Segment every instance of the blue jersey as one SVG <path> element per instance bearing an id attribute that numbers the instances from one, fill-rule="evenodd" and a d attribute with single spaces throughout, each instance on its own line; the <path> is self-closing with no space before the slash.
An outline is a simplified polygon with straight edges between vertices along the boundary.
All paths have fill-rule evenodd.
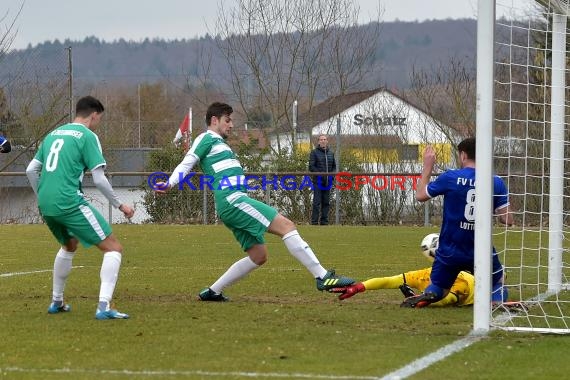
<path id="1" fill-rule="evenodd" d="M 466 168 L 446 171 L 427 186 L 428 196 L 432 198 L 440 195 L 444 195 L 443 210 L 443 219 L 439 241 L 439 245 L 436 255 L 445 262 L 450 262 L 446 258 L 451 258 L 452 262 L 454 257 L 459 261 L 474 257 L 474 231 L 475 209 L 475 168 Z M 502 179 L 494 175 L 494 183 L 493 210 L 488 211 L 494 211 L 509 205 L 507 189 Z"/>
<path id="2" fill-rule="evenodd" d="M 11 151 L 10 141 L 3 136 L 0 136 L 0 153 L 7 153 Z"/>

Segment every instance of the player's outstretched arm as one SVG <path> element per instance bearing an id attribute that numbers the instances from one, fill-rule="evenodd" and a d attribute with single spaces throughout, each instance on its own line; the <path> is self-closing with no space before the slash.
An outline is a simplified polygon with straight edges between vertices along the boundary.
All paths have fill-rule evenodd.
<path id="1" fill-rule="evenodd" d="M 170 189 L 171 187 L 169 183 L 168 182 L 160 181 L 158 182 L 156 182 L 153 188 L 154 191 L 159 194 L 163 194 L 167 193 Z"/>
<path id="2" fill-rule="evenodd" d="M 421 177 L 418 184 L 416 194 L 416 201 L 424 202 L 430 199 L 430 197 L 426 189 L 430 181 L 431 176 L 435 163 L 436 157 L 434 148 L 429 145 L 424 149 L 423 160 L 423 167 Z"/>
<path id="3" fill-rule="evenodd" d="M 514 219 L 512 213 L 510 212 L 510 208 L 507 204 L 506 206 L 501 208 L 497 209 L 495 213 L 501 223 L 508 226 L 512 226 L 514 223 Z"/>
<path id="4" fill-rule="evenodd" d="M 335 293 L 342 293 L 339 295 L 339 299 L 342 300 L 349 298 L 357 294 L 357 293 L 364 292 L 366 289 L 363 283 L 362 282 L 358 282 L 349 286 L 329 289 L 331 290 L 328 291 Z"/>
<path id="5" fill-rule="evenodd" d="M 121 202 L 105 175 L 102 165 L 92 170 L 93 181 L 98 190 L 105 196 L 114 207 L 119 209 L 125 216 L 130 219 L 134 214 L 134 209 L 131 207 Z"/>
<path id="6" fill-rule="evenodd" d="M 174 170 L 167 182 L 157 182 L 154 191 L 160 194 L 163 194 L 178 184 L 182 178 L 189 174 L 192 169 L 200 160 L 198 156 L 191 151 L 188 151 L 184 158 L 177 166 Z"/>

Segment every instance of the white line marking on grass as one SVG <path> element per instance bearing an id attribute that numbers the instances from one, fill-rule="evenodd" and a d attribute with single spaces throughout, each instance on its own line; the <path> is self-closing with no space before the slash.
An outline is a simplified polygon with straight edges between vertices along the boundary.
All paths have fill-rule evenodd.
<path id="1" fill-rule="evenodd" d="M 39 270 L 23 272 L 16 272 L 6 273 L 0 274 L 0 277 L 10 277 L 22 275 L 34 274 L 47 272 L 51 272 L 54 270 L 50 269 L 47 269 L 43 270 Z M 71 268 L 82 268 L 85 266 L 75 266 Z"/>
<path id="2" fill-rule="evenodd" d="M 136 371 L 128 370 L 109 370 L 61 368 L 57 369 L 25 368 L 10 367 L 5 368 L 0 368 L 0 374 L 12 372 L 27 373 L 86 374 L 92 374 L 140 376 L 146 376 L 150 377 L 157 376 L 201 376 L 218 378 L 221 377 L 234 377 L 238 376 L 256 378 L 300 378 L 317 379 L 340 380 L 378 380 L 378 377 L 358 376 L 347 376 L 325 375 L 302 373 L 279 373 L 271 372 L 267 373 L 259 372 L 217 372 L 196 370 L 192 371 L 181 371 L 169 370 L 165 371 L 145 370 Z"/>
<path id="3" fill-rule="evenodd" d="M 435 363 L 442 360 L 451 355 L 464 349 L 486 337 L 486 336 L 479 333 L 474 334 L 473 332 L 465 337 L 448 345 L 443 347 L 428 355 L 418 359 L 399 369 L 382 377 L 381 380 L 393 380 L 404 379 L 417 373 Z"/>

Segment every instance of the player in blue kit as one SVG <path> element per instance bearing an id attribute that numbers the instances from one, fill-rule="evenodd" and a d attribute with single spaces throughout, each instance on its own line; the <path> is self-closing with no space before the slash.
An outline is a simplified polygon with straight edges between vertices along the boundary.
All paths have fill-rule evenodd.
<path id="1" fill-rule="evenodd" d="M 11 145 L 9 140 L 5 137 L 1 135 L 0 136 L 0 153 L 9 153 L 11 150 Z"/>
<path id="2" fill-rule="evenodd" d="M 436 159 L 434 148 L 430 146 L 426 147 L 423 157 L 423 168 L 421 178 L 417 189 L 416 198 L 419 202 L 424 202 L 436 196 L 443 195 L 443 219 L 439 239 L 439 245 L 430 276 L 431 283 L 422 294 L 408 298 L 402 303 L 401 307 L 423 307 L 440 300 L 447 295 L 457 276 L 462 271 L 474 272 L 474 238 L 475 198 L 475 138 L 467 138 L 458 145 L 459 159 L 461 169 L 449 170 L 439 175 L 435 181 L 429 182 Z M 513 219 L 509 211 L 508 191 L 502 179 L 495 175 L 494 182 L 493 211 L 501 223 L 508 225 L 513 225 Z M 503 269 L 495 249 L 493 247 L 492 266 L 493 277 L 492 282 L 493 291 L 492 302 L 507 301 L 506 288 L 502 287 L 503 281 Z"/>

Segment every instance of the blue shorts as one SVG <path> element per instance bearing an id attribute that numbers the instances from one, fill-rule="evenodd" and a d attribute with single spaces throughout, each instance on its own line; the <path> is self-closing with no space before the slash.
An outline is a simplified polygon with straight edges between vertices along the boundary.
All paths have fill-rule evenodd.
<path id="1" fill-rule="evenodd" d="M 450 289 L 454 283 L 460 271 L 465 271 L 472 273 L 474 273 L 474 262 L 473 258 L 467 257 L 463 258 L 461 257 L 445 258 L 445 263 L 437 255 L 433 263 L 430 279 L 431 279 L 431 283 L 443 289 Z M 502 282 L 503 274 L 503 268 L 499 260 L 498 255 L 494 254 L 492 258 L 492 283 L 493 287 Z"/>

